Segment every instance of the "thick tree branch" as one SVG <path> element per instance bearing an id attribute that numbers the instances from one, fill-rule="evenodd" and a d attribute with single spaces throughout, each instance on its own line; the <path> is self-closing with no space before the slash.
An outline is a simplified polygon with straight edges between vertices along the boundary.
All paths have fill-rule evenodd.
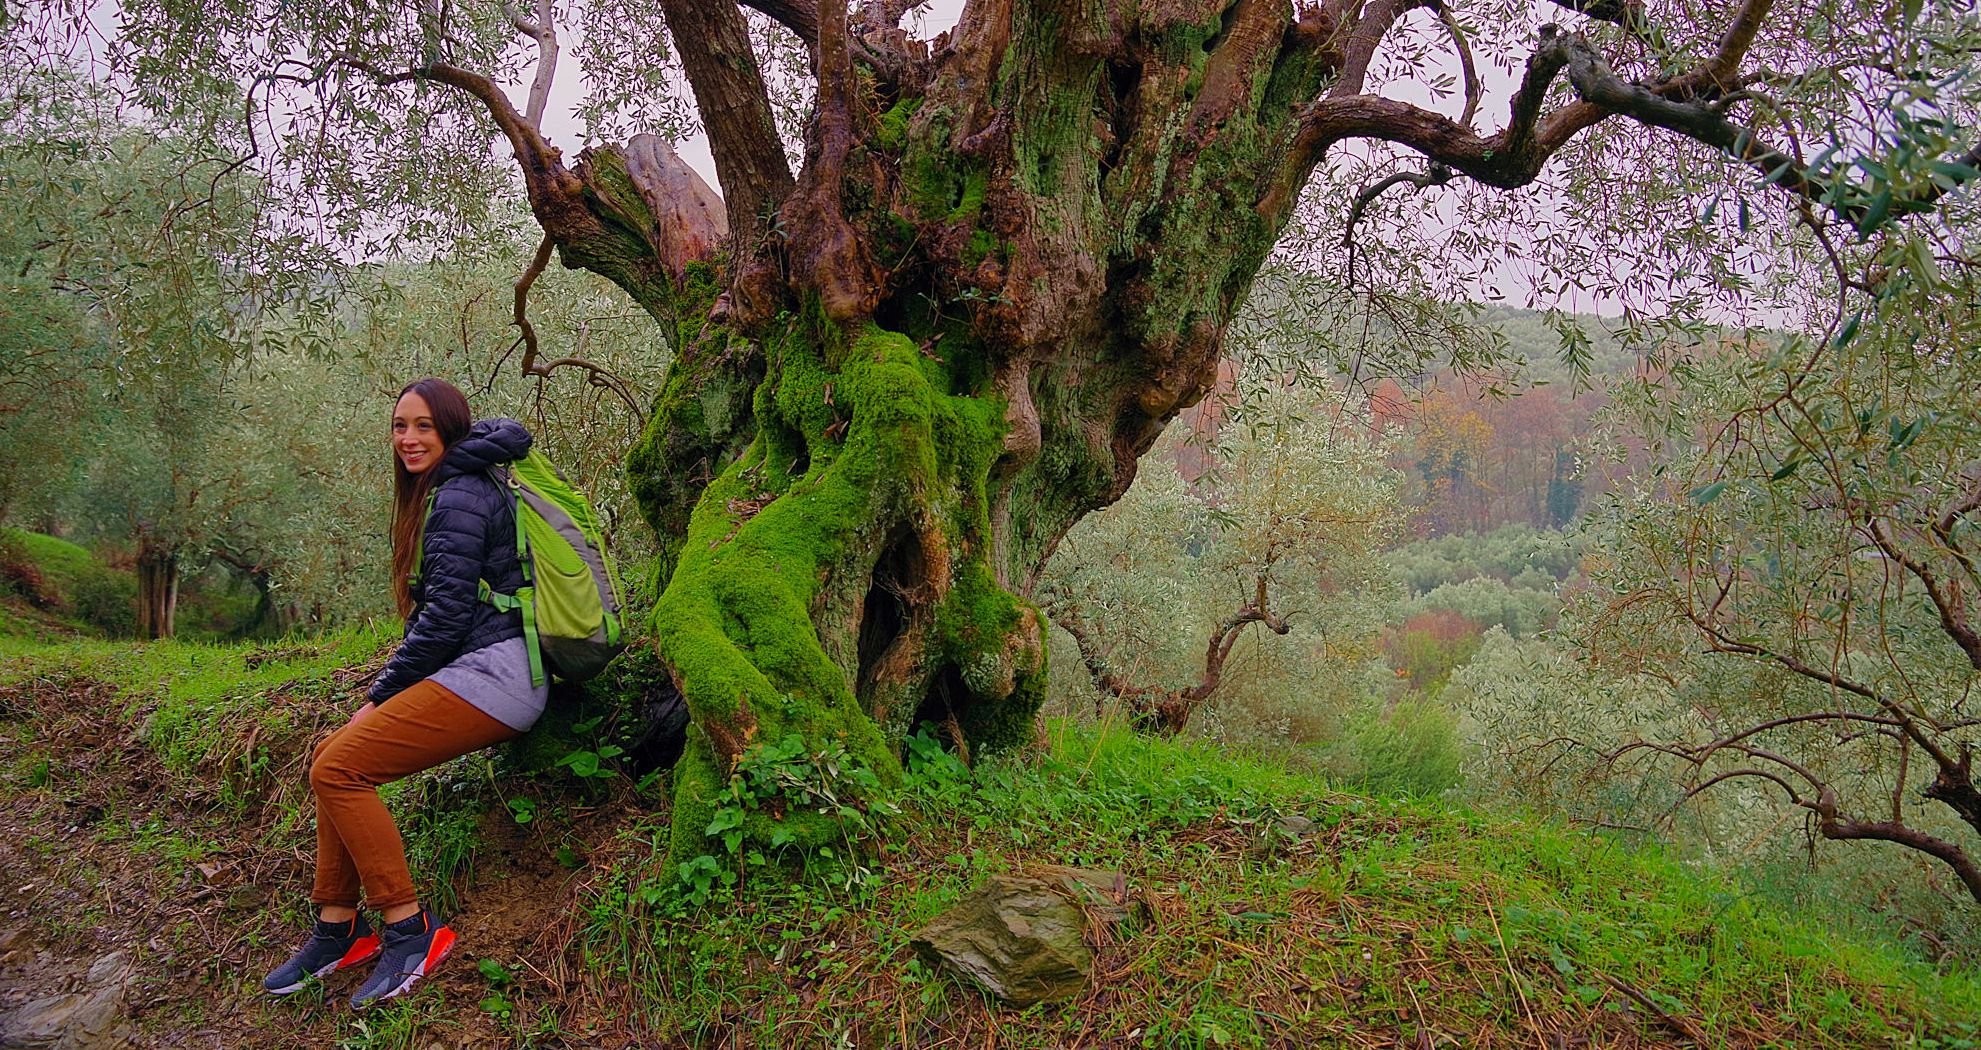
<path id="1" fill-rule="evenodd" d="M 848 221 L 845 208 L 849 158 L 862 133 L 867 113 L 860 107 L 860 85 L 854 64 L 846 0 L 824 0 L 819 9 L 818 92 L 802 184 L 795 189 L 790 206 L 804 213 L 807 219 L 793 230 L 786 252 L 793 285 L 816 294 L 828 317 L 845 324 L 872 313 L 883 282 L 863 240 Z"/>
<path id="2" fill-rule="evenodd" d="M 539 218 L 543 217 L 538 199 L 556 194 L 576 192 L 569 173 L 562 164 L 560 152 L 550 145 L 536 125 L 524 114 L 518 113 L 509 97 L 487 77 L 446 63 L 436 63 L 401 72 L 387 72 L 361 60 L 346 57 L 343 63 L 372 75 L 383 86 L 418 80 L 444 84 L 467 93 L 482 104 L 515 153 L 534 206 L 539 206 Z"/>
<path id="3" fill-rule="evenodd" d="M 1677 80 L 1663 93 L 1671 97 L 1688 100 L 1701 95 L 1715 96 L 1738 87 L 1738 67 L 1747 54 L 1773 6 L 1773 0 L 1743 0 L 1728 27 L 1722 35 L 1713 56 L 1700 66 Z"/>
<path id="4" fill-rule="evenodd" d="M 1755 129 L 1730 121 L 1712 101 L 1741 86 L 1740 67 L 1772 10 L 1773 0 L 1742 0 L 1708 59 L 1681 75 L 1648 84 L 1628 82 L 1613 73 L 1604 57 L 1583 37 L 1546 25 L 1514 98 L 1506 127 L 1495 135 L 1481 137 L 1465 125 L 1406 103 L 1360 94 L 1372 48 L 1411 0 L 1373 1 L 1348 33 L 1342 79 L 1329 94 L 1308 108 L 1285 175 L 1265 183 L 1257 205 L 1264 214 L 1287 207 L 1290 193 L 1334 144 L 1348 138 L 1372 138 L 1395 142 L 1489 185 L 1510 189 L 1531 182 L 1551 155 L 1576 134 L 1613 114 L 1682 135 L 1713 147 L 1753 169 L 1767 182 L 1807 201 L 1823 204 L 1847 221 L 1861 224 L 1869 216 L 1868 196 L 1814 172 L 1784 151 L 1764 142 Z M 1640 3 L 1605 0 L 1555 0 L 1559 6 L 1639 32 L 1649 32 Z M 1564 70 L 1580 99 L 1543 117 L 1542 111 L 1551 86 Z M 1923 209 L 1947 191 L 1937 184 L 1893 205 L 1893 213 Z"/>
<path id="5" fill-rule="evenodd" d="M 739 0 L 745 5 L 767 16 L 789 30 L 815 52 L 819 26 L 819 17 L 816 3 L 811 0 Z"/>
<path id="6" fill-rule="evenodd" d="M 1360 94 L 1365 86 L 1368 68 L 1381 42 L 1401 16 L 1414 8 L 1430 4 L 1432 0 L 1369 0 L 1349 30 L 1347 41 L 1343 49 L 1343 60 L 1338 81 L 1329 93 L 1333 98 Z"/>
<path id="7" fill-rule="evenodd" d="M 747 21 L 731 0 L 662 0 L 662 9 L 693 92 L 709 141 L 734 237 L 751 241 L 759 234 L 762 221 L 791 193 L 793 178 L 775 127 L 767 92 L 749 36 Z M 754 244 L 739 243 L 739 255 L 753 255 Z"/>
<path id="8" fill-rule="evenodd" d="M 1837 797 L 1832 789 L 1826 788 L 1816 801 L 1802 803 L 1818 815 L 1818 831 L 1827 838 L 1835 840 L 1871 840 L 1892 842 L 1934 857 L 1952 868 L 1977 903 L 1981 903 L 1981 866 L 1960 846 L 1914 828 L 1892 821 L 1855 821 L 1840 815 Z"/>
<path id="9" fill-rule="evenodd" d="M 1714 147 L 1748 166 L 1781 189 L 1814 202 L 1828 203 L 1833 187 L 1784 152 L 1763 142 L 1754 130 L 1734 123 L 1710 105 L 1667 98 L 1665 92 L 1684 97 L 1720 80 L 1718 58 L 1656 90 L 1617 78 L 1601 55 L 1580 36 L 1551 35 L 1544 43 L 1544 50 L 1556 51 L 1567 68 L 1569 79 L 1583 99 L 1609 112 L 1630 117 L 1638 122 L 1671 131 Z M 1832 203 L 1840 215 L 1853 221 L 1862 217 L 1863 206 L 1841 201 Z M 1752 2 L 1743 8 L 1766 7 Z"/>

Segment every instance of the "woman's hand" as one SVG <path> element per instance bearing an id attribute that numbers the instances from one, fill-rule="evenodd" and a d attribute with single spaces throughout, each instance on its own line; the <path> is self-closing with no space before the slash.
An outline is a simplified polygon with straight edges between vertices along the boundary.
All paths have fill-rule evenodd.
<path id="1" fill-rule="evenodd" d="M 374 702 L 367 701 L 353 713 L 347 725 L 355 725 L 376 710 L 376 706 Z"/>

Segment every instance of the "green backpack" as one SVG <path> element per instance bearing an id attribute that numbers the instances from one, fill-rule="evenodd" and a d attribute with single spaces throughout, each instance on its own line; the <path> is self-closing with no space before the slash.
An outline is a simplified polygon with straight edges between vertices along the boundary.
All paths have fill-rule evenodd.
<path id="1" fill-rule="evenodd" d="M 499 610 L 518 609 L 522 615 L 534 686 L 545 683 L 545 662 L 565 681 L 583 681 L 595 675 L 622 650 L 619 588 L 596 515 L 586 496 L 570 484 L 542 452 L 532 450 L 524 457 L 488 472 L 512 494 L 523 585 L 512 595 L 494 592 L 486 580 L 480 581 L 479 597 Z"/>

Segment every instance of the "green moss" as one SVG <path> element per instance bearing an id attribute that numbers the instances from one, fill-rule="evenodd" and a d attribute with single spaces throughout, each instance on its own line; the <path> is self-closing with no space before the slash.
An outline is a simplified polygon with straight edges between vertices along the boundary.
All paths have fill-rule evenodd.
<path id="1" fill-rule="evenodd" d="M 982 209 L 988 189 L 988 175 L 981 167 L 972 167 L 963 173 L 955 205 L 951 209 L 945 221 L 952 225 L 968 224 L 975 221 Z"/>
<path id="2" fill-rule="evenodd" d="M 766 448 L 781 432 L 768 426 L 757 442 L 708 487 L 694 510 L 676 570 L 654 614 L 655 638 L 679 675 L 691 707 L 704 727 L 752 726 L 760 738 L 780 739 L 786 733 L 842 742 L 855 758 L 888 780 L 899 772 L 891 748 L 859 707 L 840 667 L 827 654 L 811 621 L 811 607 L 824 577 L 858 544 L 875 542 L 866 525 L 936 482 L 935 394 L 915 343 L 901 335 L 869 330 L 846 344 L 843 367 L 829 374 L 823 348 L 798 324 L 775 344 L 775 358 L 759 403 L 774 412 L 782 427 L 822 433 L 834 409 L 851 420 L 842 449 L 831 461 L 792 482 L 788 491 L 746 518 L 741 508 L 756 498 Z M 676 821 L 676 844 L 700 834 L 686 814 Z M 824 386 L 833 384 L 833 406 L 824 405 Z M 689 778 L 688 787 L 704 791 L 709 785 Z"/>
<path id="3" fill-rule="evenodd" d="M 922 98 L 904 98 L 899 100 L 879 117 L 873 142 L 881 149 L 892 154 L 898 154 L 906 144 L 911 120 L 921 105 Z"/>
<path id="4" fill-rule="evenodd" d="M 890 783 L 898 777 L 899 725 L 876 726 L 855 696 L 845 654 L 829 648 L 812 620 L 821 603 L 858 599 L 822 592 L 825 582 L 864 589 L 864 572 L 902 522 L 935 512 L 957 576 L 936 628 L 935 651 L 961 669 L 970 688 L 998 708 L 1015 692 L 1020 710 L 1000 717 L 1028 726 L 1039 696 L 1032 683 L 1044 666 L 1038 645 L 1012 641 L 1021 617 L 1036 613 L 997 586 L 984 556 L 990 547 L 986 481 L 1002 443 L 1004 404 L 978 390 L 951 394 L 957 379 L 941 355 L 925 354 L 910 336 L 871 327 L 842 335 L 812 317 L 787 318 L 765 346 L 771 361 L 756 397 L 757 439 L 702 492 L 687 526 L 679 561 L 653 616 L 656 643 L 675 669 L 706 739 L 684 769 L 677 795 L 682 804 L 672 833 L 677 850 L 702 850 L 712 796 L 727 784 L 724 762 L 757 742 L 799 734 L 810 747 L 845 746 L 850 761 Z M 844 832 L 834 822 L 794 813 L 751 820 L 744 830 L 758 843 L 779 832 L 819 845 Z M 1000 742 L 1019 735 L 993 726 Z"/>
<path id="5" fill-rule="evenodd" d="M 700 480 L 731 461 L 756 432 L 756 415 L 751 406 L 760 378 L 757 369 L 761 359 L 747 342 L 732 337 L 722 349 L 704 347 L 698 354 L 676 356 L 641 435 L 627 454 L 629 486 L 640 510 L 661 541 L 660 578 L 670 575 L 688 524 L 689 513 L 701 491 Z"/>
<path id="6" fill-rule="evenodd" d="M 964 267 L 973 268 L 985 258 L 994 254 L 1002 255 L 1005 250 L 1004 245 L 987 231 L 980 228 L 973 231 L 971 237 L 961 255 L 961 261 Z"/>
<path id="7" fill-rule="evenodd" d="M 706 736 L 698 725 L 690 724 L 685 750 L 673 770 L 671 855 L 682 860 L 707 852 L 708 842 L 705 830 L 713 817 L 717 801 L 727 784 L 727 771 L 720 768 Z"/>

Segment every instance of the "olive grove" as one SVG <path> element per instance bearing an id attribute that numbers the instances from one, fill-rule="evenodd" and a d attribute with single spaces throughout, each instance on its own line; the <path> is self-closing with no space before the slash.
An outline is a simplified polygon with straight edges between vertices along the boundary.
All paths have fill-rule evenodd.
<path id="1" fill-rule="evenodd" d="M 528 317 L 533 286 L 550 260 L 608 278 L 653 322 L 675 356 L 627 461 L 633 495 L 658 538 L 650 641 L 687 698 L 698 726 L 676 778 L 674 841 L 694 854 L 733 766 L 759 741 L 833 742 L 883 782 L 893 778 L 901 739 L 919 720 L 949 722 L 976 751 L 1026 743 L 1044 692 L 1047 622 L 1035 595 L 1041 572 L 1072 525 L 1123 494 L 1162 428 L 1209 389 L 1233 318 L 1277 245 L 1350 245 L 1332 317 L 1376 318 L 1401 343 L 1433 313 L 1421 301 L 1509 255 L 1552 254 L 1549 272 L 1627 297 L 1648 287 L 1727 289 L 1793 272 L 1831 230 L 1883 236 L 1972 176 L 1973 153 L 1930 96 L 1971 90 L 1953 82 L 1973 30 L 1955 4 L 1747 0 L 1727 5 L 1566 0 L 1540 5 L 1399 0 L 968 0 L 954 29 L 925 40 L 901 26 L 913 0 L 662 0 L 621 5 L 132 2 L 107 34 L 84 29 L 86 5 L 31 6 L 9 26 L 31 53 L 73 53 L 76 39 L 109 40 L 96 57 L 147 111 L 202 128 L 293 196 L 268 222 L 337 239 L 348 253 L 416 250 L 476 220 L 510 182 L 485 162 L 490 128 L 506 147 L 544 240 L 514 289 L 523 369 L 572 369 L 610 387 L 611 371 L 544 342 Z M 558 143 L 544 130 L 565 37 L 578 27 L 592 142 Z M 1764 225 L 1798 246 L 1778 268 L 1741 259 L 1695 203 L 1716 195 Z M 1884 164 L 1894 92 L 1911 94 L 1904 140 L 1956 174 L 1908 181 Z M 680 160 L 665 138 L 698 127 L 711 146 L 720 196 Z M 1396 201 L 1412 188 L 1455 203 L 1447 216 Z M 1358 225 L 1406 226 L 1419 232 L 1364 245 Z M 791 821 L 800 841 L 828 841 L 833 827 Z M 745 833 L 769 842 L 771 814 L 756 814 Z M 1494 70 L 1511 88 L 1486 104 Z M 1633 245 L 1645 266 L 1609 258 Z"/>

